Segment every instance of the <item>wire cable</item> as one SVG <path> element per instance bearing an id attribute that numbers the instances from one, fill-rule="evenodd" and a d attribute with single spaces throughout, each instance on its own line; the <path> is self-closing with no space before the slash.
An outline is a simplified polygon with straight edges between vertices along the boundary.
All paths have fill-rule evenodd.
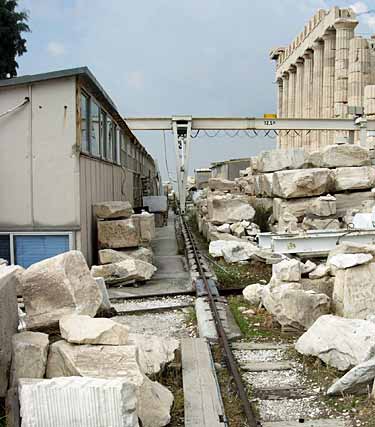
<path id="1" fill-rule="evenodd" d="M 166 141 L 165 130 L 163 130 L 163 134 L 164 152 L 165 164 L 169 180 L 175 183 L 178 181 L 172 177 L 169 170 L 167 155 Z"/>
<path id="2" fill-rule="evenodd" d="M 15 111 L 19 108 L 26 104 L 26 103 L 30 102 L 30 98 L 29 97 L 25 97 L 25 100 L 24 98 L 23 102 L 0 114 L 0 118 L 1 118 Z"/>

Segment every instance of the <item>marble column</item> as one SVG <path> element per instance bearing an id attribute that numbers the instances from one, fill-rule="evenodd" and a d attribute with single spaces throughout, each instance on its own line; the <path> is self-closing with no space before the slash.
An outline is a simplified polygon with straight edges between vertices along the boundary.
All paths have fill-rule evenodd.
<path id="1" fill-rule="evenodd" d="M 289 118 L 294 118 L 295 116 L 295 106 L 296 84 L 296 67 L 292 65 L 288 71 L 289 73 L 288 97 L 288 114 Z M 294 148 L 296 143 L 296 135 L 293 130 L 289 132 L 288 136 L 288 140 L 289 148 Z"/>
<path id="2" fill-rule="evenodd" d="M 323 41 L 319 40 L 313 44 L 314 57 L 313 55 L 313 84 L 312 95 L 313 99 L 312 110 L 312 118 L 322 118 L 323 116 L 323 74 L 323 63 L 324 45 Z M 317 131 L 313 133 L 313 141 L 312 146 L 313 150 L 318 150 L 321 144 L 321 131 Z"/>
<path id="3" fill-rule="evenodd" d="M 296 62 L 296 77 L 295 100 L 295 112 L 294 116 L 297 118 L 302 118 L 303 108 L 303 93 L 304 71 L 304 61 L 302 58 L 298 58 Z M 295 147 L 302 148 L 302 132 L 298 130 L 298 134 L 296 140 Z"/>
<path id="4" fill-rule="evenodd" d="M 349 58 L 348 81 L 348 107 L 364 107 L 364 88 L 371 83 L 370 78 L 371 74 L 370 61 L 370 53 L 368 41 L 360 37 L 355 37 L 350 40 L 349 49 Z"/>
<path id="5" fill-rule="evenodd" d="M 282 117 L 284 118 L 288 118 L 288 107 L 289 87 L 289 73 L 283 73 L 282 80 L 283 80 L 283 84 L 282 105 Z M 285 148 L 289 148 L 289 136 L 286 131 L 282 131 L 283 135 L 284 146 Z"/>
<path id="6" fill-rule="evenodd" d="M 277 82 L 277 117 L 282 117 L 283 115 L 283 80 L 282 78 L 278 78 L 276 84 Z M 284 146 L 285 142 L 281 132 L 277 138 L 277 144 L 278 148 L 284 148 Z"/>
<path id="7" fill-rule="evenodd" d="M 333 30 L 329 30 L 322 36 L 324 43 L 323 68 L 323 96 L 322 100 L 323 104 L 323 118 L 334 118 L 334 105 L 335 83 L 335 56 L 336 36 L 336 32 Z M 333 132 L 325 131 L 322 134 L 322 145 L 329 145 L 333 143 Z"/>
<path id="8" fill-rule="evenodd" d="M 375 43 L 373 48 L 372 46 L 370 49 L 370 57 L 371 71 L 370 80 L 372 85 L 375 85 Z M 372 39 L 371 41 L 373 41 Z"/>
<path id="9" fill-rule="evenodd" d="M 335 117 L 340 118 L 348 118 L 348 85 L 349 63 L 349 49 L 350 41 L 354 36 L 354 30 L 358 23 L 356 20 L 351 20 L 343 19 L 335 22 L 336 36 L 335 74 L 335 87 L 334 100 L 335 104 L 334 109 Z M 337 131 L 335 140 L 342 142 L 347 140 L 348 134 L 347 132 Z"/>
<path id="10" fill-rule="evenodd" d="M 307 50 L 303 56 L 304 60 L 303 83 L 303 93 L 302 118 L 308 118 L 312 117 L 312 105 L 313 65 L 313 54 L 312 50 Z M 303 131 L 302 134 L 302 148 L 309 152 L 311 151 L 311 132 Z"/>

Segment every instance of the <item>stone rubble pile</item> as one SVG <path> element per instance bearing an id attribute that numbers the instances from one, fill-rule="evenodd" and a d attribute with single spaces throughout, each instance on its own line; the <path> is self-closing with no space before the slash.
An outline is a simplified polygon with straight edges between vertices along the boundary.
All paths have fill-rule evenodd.
<path id="1" fill-rule="evenodd" d="M 170 422 L 170 412 L 173 402 L 173 394 L 160 383 L 150 380 L 148 376 L 158 374 L 169 362 L 173 361 L 179 346 L 179 340 L 130 333 L 129 328 L 113 319 L 94 317 L 110 304 L 103 278 L 93 279 L 81 251 L 70 251 L 32 265 L 21 274 L 22 291 L 26 313 L 26 326 L 27 330 L 17 333 L 19 319 L 16 293 L 17 269 L 6 266 L 0 267 L 0 364 L 1 368 L 0 385 L 0 397 L 7 398 L 8 417 L 9 425 L 19 426 L 19 416 L 22 416 L 22 426 L 49 425 L 58 427 L 89 425 L 93 427 L 105 425 L 137 427 L 140 421 L 144 427 L 165 426 Z M 130 257 L 133 262 L 148 263 Z M 100 409 L 89 415 L 93 407 Z M 61 406 L 60 401 L 68 402 Z"/>
<path id="2" fill-rule="evenodd" d="M 150 279 L 157 269 L 152 265 L 153 255 L 150 244 L 155 235 L 155 223 L 154 214 L 150 214 L 146 212 L 139 214 L 134 214 L 133 210 L 129 202 L 104 202 L 95 204 L 93 209 L 97 219 L 98 239 L 99 250 L 98 257 L 101 265 L 93 266 L 91 271 L 94 277 L 103 277 L 108 284 L 122 283 L 138 281 L 145 281 Z"/>
<path id="3" fill-rule="evenodd" d="M 241 172 L 241 176 L 233 181 L 216 178 L 209 179 L 207 189 L 199 190 L 194 199 L 196 210 L 196 217 L 199 229 L 208 241 L 217 240 L 253 240 L 259 232 L 260 216 L 264 215 L 270 231 L 281 233 L 303 233 L 309 230 L 335 230 L 351 226 L 355 213 L 370 213 L 375 204 L 375 194 L 372 190 L 375 186 L 375 168 L 372 164 L 372 150 L 358 145 L 338 144 L 324 147 L 321 151 L 308 153 L 301 149 L 295 149 L 266 151 L 257 156 L 251 158 L 249 167 Z"/>
<path id="4" fill-rule="evenodd" d="M 312 263 L 302 264 L 298 259 L 285 259 L 273 265 L 271 281 L 266 285 L 256 284 L 247 286 L 243 291 L 244 298 L 254 305 L 263 305 L 266 309 L 283 328 L 299 330 L 303 330 L 307 329 L 321 316 L 330 313 L 333 288 L 333 280 L 328 277 L 322 277 L 318 279 L 312 279 L 309 277 L 317 267 L 311 266 Z"/>
<path id="5" fill-rule="evenodd" d="M 273 316 L 279 325 L 308 330 L 296 341 L 296 350 L 302 354 L 317 357 L 327 364 L 341 371 L 349 371 L 328 389 L 327 394 L 366 392 L 374 383 L 375 373 L 375 245 L 364 245 L 353 243 L 343 243 L 330 252 L 326 263 L 317 265 L 309 260 L 303 264 L 298 259 L 286 259 L 273 266 L 273 274 L 269 285 L 254 284 L 245 288 L 243 292 L 244 298 L 254 305 L 262 304 Z"/>

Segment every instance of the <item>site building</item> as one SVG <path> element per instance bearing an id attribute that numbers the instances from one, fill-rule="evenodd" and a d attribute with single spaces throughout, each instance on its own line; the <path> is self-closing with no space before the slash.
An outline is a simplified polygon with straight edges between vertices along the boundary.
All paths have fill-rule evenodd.
<path id="1" fill-rule="evenodd" d="M 85 256 L 89 265 L 96 262 L 96 225 L 92 207 L 96 202 L 118 200 L 129 200 L 135 209 L 142 207 L 142 196 L 158 195 L 161 182 L 156 162 L 129 129 L 114 103 L 87 67 L 77 68 L 0 80 L 0 140 L 2 151 L 0 162 L 0 178 L 3 185 L 0 195 L 0 257 L 12 263 L 26 267 L 40 260 L 71 249 L 81 250 Z"/>

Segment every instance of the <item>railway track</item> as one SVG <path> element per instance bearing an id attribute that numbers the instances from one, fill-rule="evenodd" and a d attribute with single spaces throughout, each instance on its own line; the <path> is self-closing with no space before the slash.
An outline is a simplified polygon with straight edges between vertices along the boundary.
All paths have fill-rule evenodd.
<path id="1" fill-rule="evenodd" d="M 182 272 L 176 274 L 169 253 L 159 272 L 161 284 L 156 291 L 152 291 L 154 284 L 143 290 L 141 285 L 136 291 L 123 288 L 124 294 L 119 296 L 116 289 L 111 300 L 118 312 L 118 319 L 129 325 L 135 332 L 179 339 L 181 344 L 181 382 L 184 396 L 182 412 L 180 407 L 175 413 L 172 425 L 190 427 L 196 426 L 225 427 L 232 425 L 252 427 L 296 427 L 302 424 L 308 427 L 353 427 L 349 420 L 325 405 L 318 385 L 307 378 L 304 372 L 304 367 L 292 354 L 293 342 L 289 339 L 266 337 L 260 339 L 234 336 L 227 311 L 228 306 L 224 295 L 240 293 L 238 289 L 218 289 L 217 280 L 205 256 L 201 253 L 192 231 L 183 217 L 179 216 L 177 229 L 171 225 L 168 234 L 162 229 L 158 232 L 172 242 L 178 233 L 184 242 L 186 259 L 178 252 L 186 273 L 187 286 L 184 290 L 180 287 L 164 287 L 166 270 L 170 271 L 171 277 L 177 277 Z M 159 243 L 165 249 L 165 240 L 161 239 Z M 253 322 L 255 332 L 259 324 Z M 194 277 L 195 289 L 190 284 Z M 207 328 L 201 328 L 202 319 Z M 210 345 L 211 339 L 215 339 L 215 345 Z M 155 253 L 161 256 L 157 246 Z M 227 385 L 231 390 L 227 397 Z M 209 334 L 215 332 L 214 338 Z M 205 305 L 199 305 L 203 300 Z"/>
<path id="2" fill-rule="evenodd" d="M 203 282 L 205 290 L 209 303 L 216 329 L 219 343 L 222 349 L 225 359 L 227 367 L 235 385 L 237 394 L 241 402 L 243 410 L 247 420 L 248 427 L 256 427 L 261 425 L 249 400 L 245 385 L 240 374 L 240 370 L 232 351 L 227 334 L 224 327 L 217 305 L 219 301 L 219 293 L 216 289 L 213 292 L 212 275 L 208 273 L 208 269 L 204 262 L 204 260 L 197 247 L 193 234 L 188 225 L 184 217 L 180 215 L 182 227 L 182 231 L 185 241 L 188 259 L 194 258 L 193 267 L 198 274 L 198 278 Z"/>

